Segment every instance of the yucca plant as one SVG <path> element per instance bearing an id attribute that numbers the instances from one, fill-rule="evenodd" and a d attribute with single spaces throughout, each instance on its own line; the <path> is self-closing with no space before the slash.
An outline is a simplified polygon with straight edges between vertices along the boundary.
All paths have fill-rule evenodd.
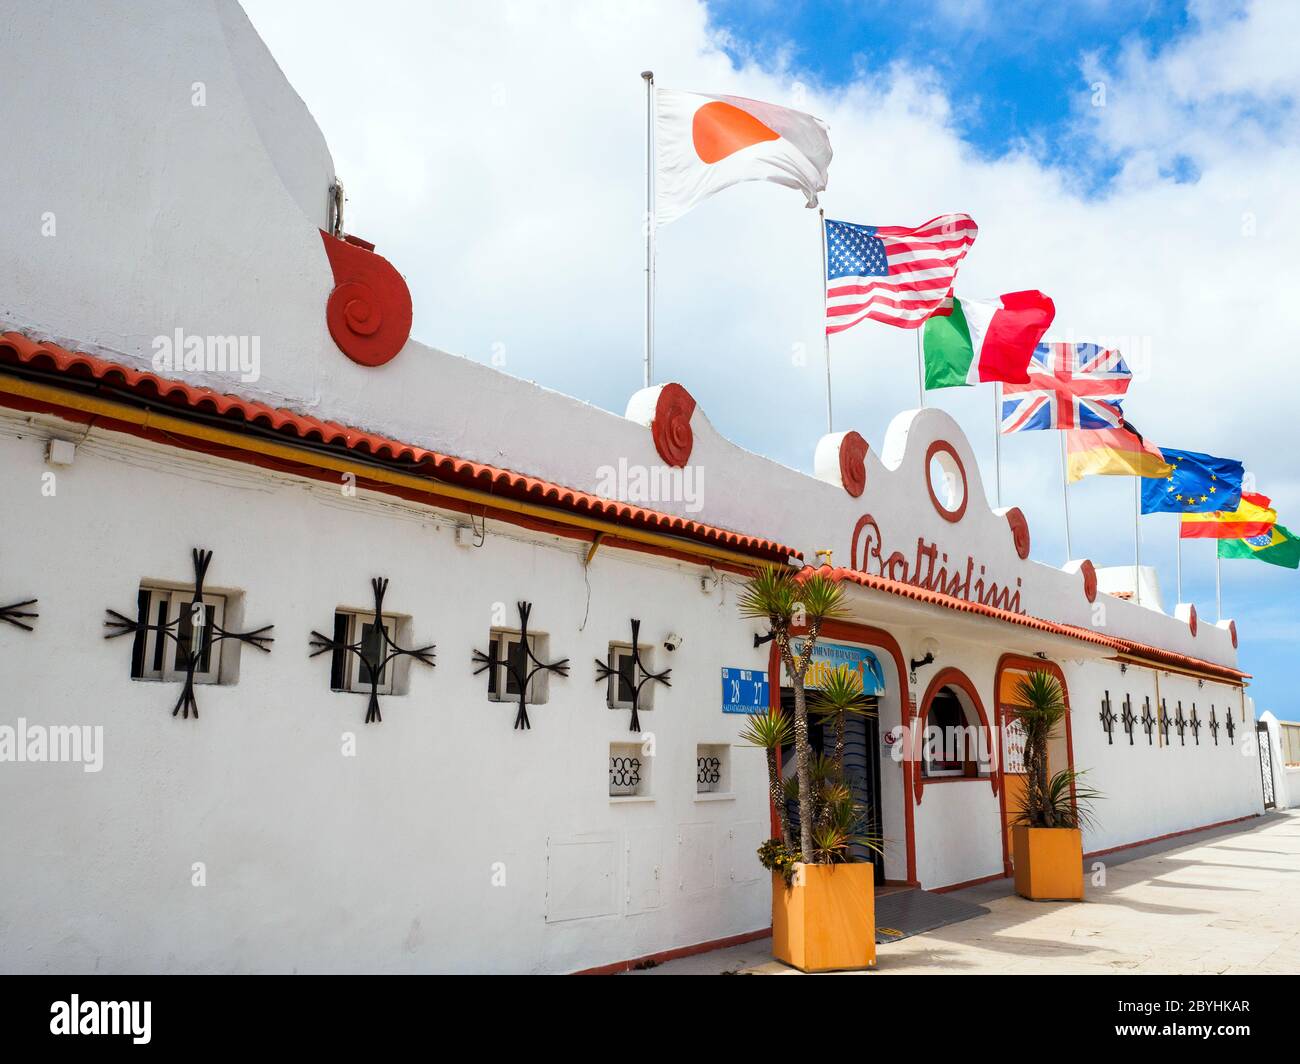
<path id="1" fill-rule="evenodd" d="M 843 589 L 838 582 L 817 571 L 803 577 L 789 569 L 766 568 L 757 572 L 748 582 L 740 598 L 739 611 L 743 617 L 766 619 L 793 689 L 795 705 L 792 724 L 796 757 L 800 837 L 799 850 L 806 860 L 815 860 L 814 831 L 816 820 L 813 807 L 815 790 L 811 774 L 807 700 L 804 682 L 823 623 L 843 613 Z M 795 630 L 804 630 L 800 652 L 794 648 Z M 776 793 L 781 783 L 770 780 L 771 791 Z"/>
<path id="2" fill-rule="evenodd" d="M 740 733 L 740 738 L 750 745 L 761 748 L 765 751 L 769 782 L 769 794 L 773 807 L 777 810 L 781 834 L 781 840 L 787 851 L 793 848 L 787 803 L 778 768 L 777 751 L 790 742 L 793 732 L 791 720 L 778 708 L 769 708 L 768 713 L 749 716 Z"/>
<path id="3" fill-rule="evenodd" d="M 1091 824 L 1090 803 L 1103 797 L 1098 791 L 1080 785 L 1081 774 L 1067 768 L 1049 776 L 1048 741 L 1068 712 L 1060 684 L 1050 672 L 1038 669 L 1017 682 L 1015 689 L 1016 704 L 1009 707 L 1013 719 L 1019 722 L 1024 732 L 1024 756 L 1026 783 L 1022 804 L 1013 823 L 1040 828 L 1077 828 Z"/>

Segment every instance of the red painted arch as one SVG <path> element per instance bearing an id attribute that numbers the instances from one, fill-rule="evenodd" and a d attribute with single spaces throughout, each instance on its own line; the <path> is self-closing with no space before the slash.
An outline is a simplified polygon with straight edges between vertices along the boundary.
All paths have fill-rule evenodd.
<path id="1" fill-rule="evenodd" d="M 1031 671 L 1039 669 L 1052 673 L 1061 685 L 1062 697 L 1066 706 L 1065 727 L 1069 768 L 1074 769 L 1070 706 L 1068 685 L 1061 667 L 1053 661 L 1012 653 L 1005 653 L 999 658 L 994 675 L 994 707 L 998 741 L 998 774 L 1002 785 L 999 789 L 1003 850 L 1003 862 L 1005 874 L 1009 876 L 1012 872 L 1010 856 L 1010 837 L 1007 822 L 1005 775 L 1001 757 L 1001 731 L 1003 720 L 1000 695 L 1003 673 L 1009 669 Z"/>
<path id="2" fill-rule="evenodd" d="M 988 715 L 975 684 L 965 673 L 954 667 L 947 667 L 940 670 L 930 682 L 922 699 L 917 717 L 915 730 L 918 741 L 925 729 L 925 721 L 935 697 L 942 688 L 949 686 L 958 688 L 971 698 L 986 734 L 994 736 Z M 996 796 L 1000 790 L 1000 759 L 995 755 L 989 777 L 951 777 L 952 781 L 988 780 Z M 921 803 L 925 785 L 937 780 L 926 780 L 914 762 L 913 781 L 916 805 Z"/>

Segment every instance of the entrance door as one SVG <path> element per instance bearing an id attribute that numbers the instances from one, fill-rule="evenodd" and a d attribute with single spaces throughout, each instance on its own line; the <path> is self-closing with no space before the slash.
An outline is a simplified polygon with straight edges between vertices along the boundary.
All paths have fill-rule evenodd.
<path id="1" fill-rule="evenodd" d="M 879 719 L 877 715 L 867 716 L 854 714 L 846 719 L 844 768 L 846 780 L 855 801 L 866 809 L 864 833 L 876 839 L 883 839 L 883 824 L 881 790 Z M 822 725 L 817 716 L 809 712 L 809 743 L 814 753 L 830 755 L 835 747 L 833 727 Z M 851 860 L 858 862 L 873 860 L 875 882 L 879 885 L 885 882 L 884 859 L 861 844 L 854 844 L 850 849 Z M 795 747 L 791 744 L 781 749 L 782 776 L 789 778 L 796 774 Z M 793 718 L 794 708 L 794 693 L 792 688 L 784 687 L 780 691 L 782 711 Z M 788 809 L 792 830 L 797 838 L 799 818 L 797 802 L 789 802 Z M 877 698 L 866 698 L 865 703 L 874 715 L 877 711 Z"/>

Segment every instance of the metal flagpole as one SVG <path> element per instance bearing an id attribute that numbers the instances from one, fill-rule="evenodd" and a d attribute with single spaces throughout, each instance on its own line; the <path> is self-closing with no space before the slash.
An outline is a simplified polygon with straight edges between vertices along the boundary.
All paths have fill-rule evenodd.
<path id="1" fill-rule="evenodd" d="M 1067 562 L 1073 558 L 1071 539 L 1069 506 L 1068 497 L 1067 466 L 1066 449 L 1064 431 L 1057 430 L 1060 441 L 1060 454 L 1065 526 L 1065 533 Z"/>
<path id="2" fill-rule="evenodd" d="M 1135 476 L 1133 479 L 1134 487 L 1135 522 L 1135 585 L 1134 589 L 1135 601 L 1141 605 L 1141 567 L 1140 544 L 1140 478 Z"/>
<path id="3" fill-rule="evenodd" d="M 1000 386 L 996 380 L 993 384 L 994 414 L 993 424 L 994 432 L 995 467 L 995 486 L 997 507 L 1002 507 L 1002 501 L 1000 457 L 1001 452 L 1000 443 Z"/>
<path id="4" fill-rule="evenodd" d="M 824 336 L 824 346 L 826 377 L 826 402 L 827 434 L 833 432 L 831 378 L 830 345 L 829 333 L 826 329 L 827 315 L 827 298 L 826 294 L 828 274 L 828 258 L 824 212 L 824 208 L 819 208 L 819 225 L 821 240 L 821 260 L 822 266 L 821 285 L 823 293 L 823 313 L 821 325 Z"/>
<path id="5" fill-rule="evenodd" d="M 1217 549 L 1219 541 L 1215 540 L 1216 574 L 1216 622 L 1222 620 L 1221 591 L 1221 561 Z"/>
<path id="6" fill-rule="evenodd" d="M 924 394 L 923 356 L 922 345 L 922 338 L 921 334 L 924 328 L 924 323 L 915 330 L 916 334 L 917 360 L 917 372 L 919 405 L 922 409 L 925 405 Z"/>
<path id="7" fill-rule="evenodd" d="M 650 387 L 653 375 L 654 323 L 654 280 L 655 224 L 653 190 L 654 153 L 653 144 L 654 80 L 653 71 L 643 71 L 641 75 L 646 84 L 646 207 L 644 224 L 646 237 L 645 256 L 645 331 L 644 354 L 644 387 Z"/>
<path id="8" fill-rule="evenodd" d="M 1183 602 L 1182 589 L 1181 537 L 1181 517 L 1177 526 L 1176 551 L 1176 577 L 1177 603 Z"/>

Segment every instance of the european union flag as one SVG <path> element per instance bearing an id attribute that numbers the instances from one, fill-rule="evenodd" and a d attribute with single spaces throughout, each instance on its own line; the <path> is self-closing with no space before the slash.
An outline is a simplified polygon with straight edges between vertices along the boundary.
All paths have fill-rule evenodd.
<path id="1" fill-rule="evenodd" d="M 1166 512 L 1189 513 L 1236 510 L 1240 503 L 1244 468 L 1241 462 L 1195 452 L 1177 450 L 1161 446 L 1161 450 L 1166 462 L 1173 466 L 1173 471 L 1164 478 L 1142 478 L 1142 513 Z"/>

